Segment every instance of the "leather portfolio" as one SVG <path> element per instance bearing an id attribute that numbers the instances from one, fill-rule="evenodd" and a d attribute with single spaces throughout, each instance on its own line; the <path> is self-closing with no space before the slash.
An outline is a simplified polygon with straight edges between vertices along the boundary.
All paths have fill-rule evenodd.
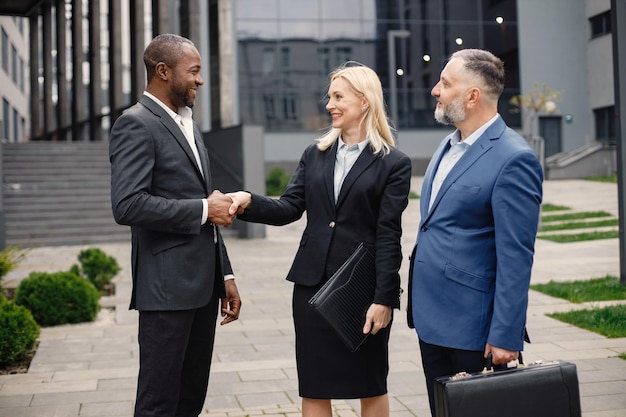
<path id="1" fill-rule="evenodd" d="M 581 417 L 581 409 L 576 365 L 565 360 L 525 365 L 500 371 L 486 370 L 482 372 L 467 374 L 462 373 L 452 376 L 442 377 L 435 380 L 434 392 L 436 417 Z"/>
<path id="2" fill-rule="evenodd" d="M 362 243 L 361 243 L 345 262 L 308 302 L 328 321 L 328 322 L 351 352 L 356 351 L 368 335 L 362 332 L 367 311 L 373 301 L 376 283 L 375 264 L 374 258 Z"/>

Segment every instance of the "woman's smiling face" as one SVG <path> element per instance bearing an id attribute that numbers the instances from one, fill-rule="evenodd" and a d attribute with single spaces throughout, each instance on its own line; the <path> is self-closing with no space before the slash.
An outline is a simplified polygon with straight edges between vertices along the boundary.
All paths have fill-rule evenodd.
<path id="1" fill-rule="evenodd" d="M 326 106 L 327 111 L 332 115 L 332 127 L 345 131 L 358 129 L 363 115 L 364 107 L 366 104 L 365 100 L 354 92 L 347 81 L 343 77 L 338 77 L 331 82 L 328 92 L 328 102 Z"/>

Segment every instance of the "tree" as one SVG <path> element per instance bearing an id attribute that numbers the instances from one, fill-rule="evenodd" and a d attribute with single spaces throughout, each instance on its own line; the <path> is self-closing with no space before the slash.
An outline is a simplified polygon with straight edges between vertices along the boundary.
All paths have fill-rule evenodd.
<path id="1" fill-rule="evenodd" d="M 522 95 L 516 95 L 509 100 L 509 103 L 515 107 L 511 112 L 522 113 L 523 120 L 522 129 L 524 137 L 529 141 L 532 139 L 536 131 L 536 124 L 538 117 L 541 113 L 551 114 L 557 110 L 557 102 L 561 102 L 562 91 L 553 90 L 544 83 L 540 85 L 535 81 L 533 89 Z"/>

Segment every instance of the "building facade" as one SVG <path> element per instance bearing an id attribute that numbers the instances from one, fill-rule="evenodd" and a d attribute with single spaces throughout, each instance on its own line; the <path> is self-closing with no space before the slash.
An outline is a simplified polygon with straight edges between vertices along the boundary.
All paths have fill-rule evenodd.
<path id="1" fill-rule="evenodd" d="M 346 60 L 354 60 L 372 67 L 381 77 L 390 114 L 397 129 L 399 147 L 413 158 L 415 174 L 422 173 L 430 156 L 441 139 L 451 128 L 436 125 L 433 116 L 435 101 L 430 94 L 449 55 L 460 48 L 483 48 L 492 51 L 505 62 L 507 81 L 498 111 L 510 126 L 523 131 L 522 115 L 508 102 L 513 96 L 526 93 L 536 85 L 545 85 L 562 94 L 553 112 L 539 112 L 537 123 L 529 128 L 531 134 L 545 137 L 545 157 L 600 144 L 610 147 L 615 140 L 613 79 L 610 19 L 610 0 L 472 0 L 350 0 L 339 2 L 331 0 L 234 0 L 234 23 L 237 40 L 237 56 L 240 123 L 262 125 L 265 130 L 265 159 L 269 167 L 279 166 L 292 171 L 302 150 L 330 124 L 324 107 L 328 72 Z"/>
<path id="2" fill-rule="evenodd" d="M 0 123 L 0 139 L 9 142 L 22 142 L 28 140 L 29 111 L 28 102 L 29 91 L 28 78 L 28 50 L 27 46 L 28 32 L 28 26 L 24 18 L 18 17 L 0 16 L 0 96 L 1 100 Z"/>

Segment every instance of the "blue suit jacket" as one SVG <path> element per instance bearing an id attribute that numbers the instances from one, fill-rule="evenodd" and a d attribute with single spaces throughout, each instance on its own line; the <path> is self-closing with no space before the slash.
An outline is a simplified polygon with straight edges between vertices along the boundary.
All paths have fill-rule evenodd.
<path id="1" fill-rule="evenodd" d="M 426 171 L 421 194 L 420 210 L 421 218 L 417 241 L 411 259 L 409 281 L 409 300 L 408 321 L 410 327 L 415 327 L 420 338 L 430 344 L 466 350 L 484 350 L 486 343 L 510 350 L 522 350 L 534 247 L 542 196 L 543 173 L 539 161 L 524 139 L 512 130 L 499 117 L 466 152 L 446 177 L 429 213 L 428 207 L 433 178 L 442 156 L 449 147 L 449 135 L 438 147 Z"/>

